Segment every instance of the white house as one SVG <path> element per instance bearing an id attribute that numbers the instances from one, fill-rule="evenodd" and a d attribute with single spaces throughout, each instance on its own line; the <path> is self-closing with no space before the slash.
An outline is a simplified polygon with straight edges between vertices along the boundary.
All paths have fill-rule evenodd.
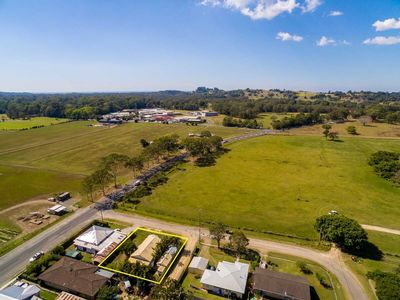
<path id="1" fill-rule="evenodd" d="M 78 250 L 87 252 L 93 254 L 95 254 L 103 249 L 112 243 L 120 244 L 124 240 L 126 236 L 119 231 L 108 228 L 94 225 L 91 227 L 81 235 L 74 240 L 74 245 Z"/>
<path id="2" fill-rule="evenodd" d="M 202 277 L 200 281 L 203 288 L 212 292 L 219 295 L 225 296 L 229 296 L 234 295 L 239 298 L 242 298 L 245 293 L 249 268 L 249 264 L 242 263 L 237 261 L 233 263 L 224 261 L 218 263 L 216 270 L 205 270 Z"/>

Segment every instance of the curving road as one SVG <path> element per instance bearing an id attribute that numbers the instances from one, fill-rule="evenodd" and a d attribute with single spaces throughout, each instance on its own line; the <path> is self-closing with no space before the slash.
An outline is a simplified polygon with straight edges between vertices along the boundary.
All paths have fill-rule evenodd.
<path id="1" fill-rule="evenodd" d="M 328 252 L 324 252 L 308 248 L 287 244 L 253 238 L 249 238 L 249 247 L 258 251 L 262 254 L 268 254 L 268 252 L 276 252 L 304 258 L 315 262 L 321 265 L 337 277 L 349 299 L 360 300 L 368 300 L 369 298 L 362 285 L 358 279 L 344 262 L 340 250 L 333 248 Z M 173 223 L 166 222 L 137 215 L 127 215 L 112 211 L 108 211 L 104 214 L 109 218 L 115 219 L 140 226 L 144 226 L 156 229 L 175 232 L 191 237 L 198 237 L 199 231 L 198 227 L 189 226 Z M 201 227 L 201 236 L 209 236 L 208 230 Z"/>

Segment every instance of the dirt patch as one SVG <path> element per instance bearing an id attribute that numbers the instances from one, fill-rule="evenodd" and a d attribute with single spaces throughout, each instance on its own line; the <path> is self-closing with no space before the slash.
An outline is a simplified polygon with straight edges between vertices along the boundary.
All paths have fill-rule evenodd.
<path id="1" fill-rule="evenodd" d="M 47 209 L 55 204 L 45 200 L 37 200 L 26 203 L 21 204 L 7 209 L 0 212 L 0 218 L 6 222 L 15 226 L 19 227 L 23 234 L 29 233 L 36 230 L 41 228 L 54 221 L 59 217 L 57 216 L 47 214 Z"/>

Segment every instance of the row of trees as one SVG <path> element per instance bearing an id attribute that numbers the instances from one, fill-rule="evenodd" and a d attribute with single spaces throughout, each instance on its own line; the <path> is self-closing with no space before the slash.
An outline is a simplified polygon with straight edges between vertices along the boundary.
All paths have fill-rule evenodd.
<path id="1" fill-rule="evenodd" d="M 301 113 L 299 114 L 281 119 L 276 119 L 272 121 L 272 127 L 277 130 L 287 129 L 291 128 L 304 126 L 309 125 L 313 125 L 318 124 L 323 122 L 323 119 L 319 113 L 313 113 L 305 114 Z"/>
<path id="2" fill-rule="evenodd" d="M 232 117 L 225 117 L 223 120 L 223 126 L 230 127 L 238 127 L 245 128 L 258 129 L 263 128 L 263 124 L 255 119 L 243 119 L 245 120 L 240 119 L 236 119 Z"/>
<path id="3" fill-rule="evenodd" d="M 132 157 L 118 153 L 112 153 L 102 158 L 100 164 L 93 173 L 89 175 L 84 179 L 82 184 L 84 192 L 88 195 L 88 199 L 93 202 L 95 193 L 100 190 L 105 196 L 106 189 L 112 182 L 115 188 L 118 186 L 118 178 L 127 171 L 131 171 L 134 177 L 140 175 L 144 170 L 149 168 L 154 163 L 159 163 L 163 160 L 184 150 L 188 152 L 190 156 L 194 159 L 196 164 L 200 166 L 207 165 L 214 163 L 216 158 L 222 151 L 222 145 L 223 139 L 218 136 L 214 136 L 208 131 L 203 131 L 199 137 L 191 137 L 181 140 L 177 134 L 164 136 L 156 139 L 151 143 L 143 139 L 140 141 L 143 148 L 140 154 Z"/>

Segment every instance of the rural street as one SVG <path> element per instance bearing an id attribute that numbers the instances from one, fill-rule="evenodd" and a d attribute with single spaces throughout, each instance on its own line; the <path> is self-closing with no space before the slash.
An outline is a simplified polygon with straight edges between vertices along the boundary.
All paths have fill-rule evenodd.
<path id="1" fill-rule="evenodd" d="M 321 265 L 335 275 L 341 284 L 345 291 L 350 297 L 350 299 L 365 300 L 369 299 L 363 287 L 359 281 L 342 259 L 340 250 L 333 248 L 328 252 L 324 252 L 298 246 L 275 242 L 253 238 L 249 238 L 249 247 L 256 250 L 265 255 L 269 252 L 275 252 L 304 258 L 315 262 Z M 191 237 L 198 237 L 199 228 L 195 227 L 166 222 L 136 215 L 127 215 L 112 211 L 107 211 L 103 214 L 108 218 L 120 220 L 128 223 L 135 224 L 135 226 L 145 226 L 155 229 L 179 233 Z M 209 236 L 208 229 L 201 228 L 202 237 Z"/>
<path id="2" fill-rule="evenodd" d="M 57 224 L 0 258 L 0 286 L 4 285 L 16 275 L 23 270 L 32 254 L 41 250 L 49 250 L 72 235 L 80 230 L 83 226 L 100 217 L 99 213 L 93 208 L 86 208 L 77 211 L 74 215 Z M 334 249 L 329 252 L 323 252 L 307 248 L 264 240 L 258 239 L 250 238 L 250 247 L 265 254 L 271 251 L 300 257 L 314 261 L 320 264 L 336 276 L 351 299 L 363 300 L 367 300 L 368 297 L 361 284 L 356 277 L 342 260 L 339 251 Z M 134 226 L 140 226 L 177 233 L 188 237 L 193 241 L 197 238 L 198 232 L 198 227 L 188 226 L 172 223 L 135 215 L 127 215 L 112 211 L 103 211 L 104 217 L 118 220 L 132 224 Z M 207 233 L 207 230 L 203 228 L 202 233 Z"/>

